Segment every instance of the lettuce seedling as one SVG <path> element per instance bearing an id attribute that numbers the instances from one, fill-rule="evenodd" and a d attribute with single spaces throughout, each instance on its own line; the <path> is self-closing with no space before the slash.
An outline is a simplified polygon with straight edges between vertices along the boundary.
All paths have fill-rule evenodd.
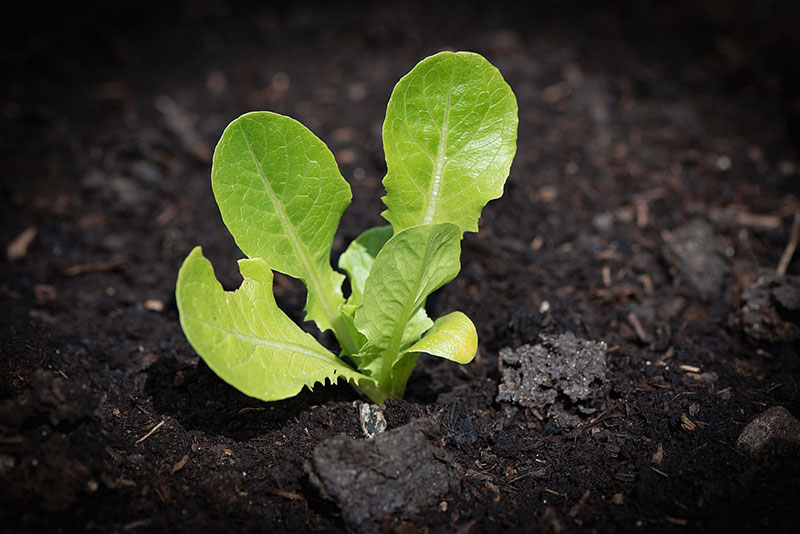
<path id="1" fill-rule="evenodd" d="M 235 119 L 225 130 L 214 152 L 211 185 L 224 222 L 246 258 L 238 262 L 244 281 L 235 292 L 224 291 L 199 246 L 190 253 L 179 272 L 176 293 L 181 325 L 189 342 L 214 372 L 245 394 L 268 401 L 293 397 L 304 387 L 344 378 L 378 404 L 390 397 L 401 397 L 419 355 L 425 353 L 465 364 L 472 360 L 478 347 L 475 325 L 462 312 L 454 312 L 432 321 L 423 309 L 428 296 L 459 274 L 462 233 L 477 231 L 480 214 L 487 201 L 500 197 L 516 150 L 517 108 L 515 96 L 497 69 L 477 53 L 443 52 L 424 59 L 397 83 L 389 102 L 383 132 L 387 168 L 384 218 L 392 225 L 369 229 L 354 240 L 340 257 L 337 265 L 349 276 L 350 292 L 346 299 L 341 288 L 345 277 L 330 266 L 331 246 L 340 217 L 353 197 L 328 147 L 300 122 L 271 112 L 252 112 Z M 299 279 L 307 286 L 306 320 L 315 322 L 321 331 L 331 330 L 340 344 L 342 354 L 336 355 L 303 330 L 278 308 L 272 292 L 274 270 Z"/>

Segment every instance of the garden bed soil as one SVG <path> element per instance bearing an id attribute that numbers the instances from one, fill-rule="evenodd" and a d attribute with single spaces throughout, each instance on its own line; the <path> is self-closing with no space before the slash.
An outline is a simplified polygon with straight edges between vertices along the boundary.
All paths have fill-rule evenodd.
<path id="1" fill-rule="evenodd" d="M 800 416 L 797 286 L 800 258 L 789 261 L 785 276 L 775 276 L 799 207 L 797 39 L 790 28 L 798 10 L 780 1 L 769 14 L 750 4 L 620 8 L 542 6 L 538 12 L 404 3 L 393 8 L 185 3 L 180 7 L 68 10 L 4 21 L 2 56 L 0 234 L 9 254 L 0 266 L 0 530 L 11 532 L 261 532 L 265 531 L 514 532 L 704 531 L 797 532 L 800 462 L 792 447 L 773 447 L 755 460 L 736 441 L 748 421 L 775 406 Z M 503 197 L 485 208 L 480 232 L 464 237 L 461 275 L 428 301 L 432 317 L 462 309 L 479 328 L 480 351 L 466 367 L 423 356 L 403 399 L 385 405 L 386 432 L 368 441 L 359 418 L 362 400 L 348 385 L 315 388 L 285 402 L 265 403 L 246 397 L 218 379 L 194 353 L 181 332 L 173 293 L 177 270 L 190 248 L 200 243 L 226 289 L 238 287 L 237 250 L 220 219 L 210 188 L 210 155 L 225 124 L 246 110 L 267 109 L 298 118 L 330 146 L 355 194 L 334 243 L 336 255 L 362 230 L 380 224 L 383 160 L 379 131 L 392 85 L 421 58 L 442 49 L 478 50 L 499 68 L 518 96 L 520 115 L 518 153 Z M 277 274 L 274 293 L 287 314 L 301 322 L 304 290 L 298 282 Z M 572 360 L 566 345 L 592 351 L 590 365 Z M 544 367 L 529 355 L 555 354 L 556 366 Z"/>

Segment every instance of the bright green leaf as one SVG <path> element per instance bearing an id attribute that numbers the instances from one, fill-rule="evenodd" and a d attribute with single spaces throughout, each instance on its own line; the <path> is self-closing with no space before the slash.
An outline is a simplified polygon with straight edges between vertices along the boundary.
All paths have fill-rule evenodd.
<path id="1" fill-rule="evenodd" d="M 389 240 L 377 255 L 365 285 L 362 304 L 355 313 L 355 325 L 368 341 L 361 353 L 363 369 L 367 370 L 383 384 L 390 379 L 391 368 L 409 345 L 417 340 L 421 334 L 431 326 L 430 318 L 423 321 L 412 320 L 423 306 L 428 295 L 455 277 L 460 269 L 460 230 L 454 225 L 446 223 L 437 225 L 426 225 L 409 228 L 397 234 Z"/>
<path id="2" fill-rule="evenodd" d="M 339 307 L 343 301 L 341 290 L 343 276 L 333 270 L 330 264 L 330 251 L 335 231 L 341 216 L 351 199 L 350 187 L 342 177 L 333 156 L 325 144 L 303 125 L 291 118 L 268 112 L 252 112 L 239 117 L 226 128 L 215 150 L 212 172 L 212 186 L 224 222 L 241 250 L 250 258 L 262 258 L 275 270 L 303 280 L 308 289 L 307 320 L 314 320 L 322 330 L 333 328 L 343 345 L 353 345 L 352 340 L 343 339 Z"/>
<path id="3" fill-rule="evenodd" d="M 202 254 L 200 247 L 196 247 L 186 259 L 179 272 L 176 293 L 181 325 L 188 340 L 211 369 L 224 380 L 247 395 L 268 401 L 283 399 L 296 395 L 305 386 L 312 388 L 316 383 L 335 382 L 342 377 L 371 392 L 378 391 L 373 380 L 354 370 L 322 346 L 310 335 L 304 332 L 276 306 L 272 291 L 273 274 L 266 262 L 261 259 L 246 259 L 238 261 L 244 281 L 236 292 L 225 292 L 215 277 L 211 264 Z M 383 399 L 379 396 L 372 399 L 379 402 Z"/>
<path id="4" fill-rule="evenodd" d="M 408 349 L 407 353 L 423 353 L 444 358 L 462 364 L 470 363 L 476 354 L 478 338 L 475 327 L 471 320 L 461 312 L 453 312 L 436 320 L 433 326 L 424 337 Z"/>
<path id="5" fill-rule="evenodd" d="M 351 288 L 351 294 L 348 298 L 347 304 L 357 308 L 361 303 L 365 283 L 375 258 L 386 242 L 392 237 L 393 231 L 391 226 L 383 226 L 369 229 L 353 240 L 339 258 L 338 262 L 339 268 L 347 272 Z"/>
<path id="6" fill-rule="evenodd" d="M 355 328 L 353 322 L 355 313 L 362 301 L 364 285 L 377 255 L 384 245 L 392 236 L 393 231 L 391 226 L 384 226 L 370 229 L 364 232 L 349 245 L 347 250 L 339 257 L 339 267 L 348 273 L 352 292 L 342 310 L 345 315 L 345 322 L 354 329 L 353 337 L 358 341 L 359 349 L 367 339 Z M 419 336 L 429 328 L 433 323 L 428 317 L 424 308 L 420 308 L 410 321 L 407 331 L 410 336 Z"/>
<path id="7" fill-rule="evenodd" d="M 462 232 L 478 230 L 477 223 L 485 203 L 501 196 L 516 149 L 517 123 L 517 104 L 514 94 L 497 69 L 481 56 L 470 52 L 441 52 L 423 60 L 396 85 L 388 105 L 383 131 L 384 147 L 388 171 L 383 181 L 387 193 L 384 199 L 387 209 L 383 214 L 397 232 L 412 226 L 447 222 L 456 224 Z"/>
<path id="8" fill-rule="evenodd" d="M 427 353 L 463 363 L 471 360 L 478 346 L 475 328 L 466 316 L 456 311 L 433 323 L 423 308 L 428 295 L 455 277 L 460 269 L 460 239 L 465 231 L 476 231 L 483 205 L 501 195 L 516 148 L 517 108 L 513 93 L 495 68 L 478 54 L 445 52 L 425 59 L 397 84 L 388 107 L 383 133 L 387 163 L 385 217 L 393 226 L 369 230 L 356 239 L 338 261 L 350 277 L 351 293 L 346 302 L 342 293 L 343 276 L 331 268 L 330 251 L 337 225 L 352 195 L 326 145 L 301 124 L 290 118 L 267 112 L 248 113 L 230 123 L 213 154 L 212 185 L 223 220 L 247 259 L 239 262 L 244 281 L 235 293 L 224 292 L 199 248 L 191 252 L 180 271 L 176 295 L 181 323 L 189 342 L 221 378 L 247 394 L 269 401 L 296 395 L 302 388 L 344 377 L 375 402 L 402 395 L 420 353 Z M 323 330 L 332 329 L 342 347 L 342 356 L 357 364 L 359 373 L 304 332 L 277 308 L 272 292 L 273 269 L 303 280 L 308 289 L 306 316 Z"/>
<path id="9" fill-rule="evenodd" d="M 420 353 L 406 352 L 396 362 L 391 369 L 391 388 L 390 395 L 395 398 L 403 398 L 407 383 L 417 363 Z"/>

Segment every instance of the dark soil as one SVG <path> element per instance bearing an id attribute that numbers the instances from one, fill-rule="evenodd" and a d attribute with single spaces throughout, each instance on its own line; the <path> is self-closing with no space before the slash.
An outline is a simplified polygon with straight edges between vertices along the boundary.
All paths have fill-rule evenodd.
<path id="1" fill-rule="evenodd" d="M 797 532 L 800 516 L 800 462 L 796 455 L 777 455 L 758 463 L 736 448 L 737 436 L 750 420 L 774 405 L 800 416 L 797 285 L 771 278 L 786 247 L 800 195 L 800 48 L 797 3 L 695 2 L 608 7 L 546 4 L 536 9 L 402 2 L 389 7 L 220 4 L 136 5 L 115 11 L 107 4 L 3 15 L 0 103 L 0 237 L 5 248 L 28 228 L 33 241 L 0 263 L 0 530 L 11 532 L 253 532 L 257 531 L 534 532 L 634 531 Z M 192 246 L 200 244 L 229 290 L 240 283 L 235 261 L 241 256 L 219 217 L 210 188 L 210 153 L 225 124 L 245 111 L 267 109 L 296 117 L 330 145 L 355 196 L 335 240 L 335 255 L 362 230 L 380 224 L 383 160 L 379 131 L 393 84 L 420 59 L 443 48 L 477 50 L 498 66 L 516 93 L 520 110 L 519 146 L 504 197 L 485 208 L 480 233 L 464 238 L 461 275 L 429 301 L 432 317 L 460 309 L 473 319 L 481 335 L 479 355 L 467 367 L 423 357 L 410 382 L 406 398 L 385 407 L 389 436 L 363 441 L 357 394 L 347 386 L 325 387 L 271 405 L 247 398 L 221 381 L 199 360 L 180 331 L 173 293 L 177 269 Z M 559 411 L 578 424 L 563 428 L 545 407 L 496 400 L 503 373 L 499 352 L 567 333 L 609 347 L 590 409 L 555 391 Z M 377 495 L 363 483 L 333 487 L 317 480 L 319 468 L 369 470 L 371 463 L 415 470 L 394 474 L 398 487 L 384 513 L 361 505 Z M 299 322 L 305 297 L 301 284 L 279 275 L 274 289 L 280 304 Z M 371 480 L 385 485 L 389 468 L 374 468 Z M 399 443 L 409 454 L 398 459 L 386 444 Z M 793 258 L 786 274 L 800 275 L 800 258 Z"/>

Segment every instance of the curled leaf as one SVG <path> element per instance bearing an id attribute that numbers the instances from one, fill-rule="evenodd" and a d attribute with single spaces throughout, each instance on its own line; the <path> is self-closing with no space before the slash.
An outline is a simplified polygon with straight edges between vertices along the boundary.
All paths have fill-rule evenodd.
<path id="1" fill-rule="evenodd" d="M 478 337 L 474 324 L 464 313 L 456 311 L 437 319 L 434 324 L 424 337 L 408 349 L 407 353 L 424 353 L 443 358 L 462 364 L 470 363 L 477 352 Z"/>
<path id="2" fill-rule="evenodd" d="M 374 380 L 354 370 L 322 346 L 310 335 L 304 332 L 276 306 L 272 291 L 273 274 L 266 262 L 260 259 L 245 259 L 238 262 L 244 281 L 236 292 L 226 292 L 216 279 L 211 264 L 202 254 L 200 247 L 196 247 L 188 256 L 179 272 L 176 294 L 181 324 L 189 342 L 212 370 L 224 380 L 249 396 L 268 401 L 284 399 L 296 395 L 305 386 L 312 388 L 316 383 L 335 382 L 342 377 L 365 389 L 374 390 Z"/>

